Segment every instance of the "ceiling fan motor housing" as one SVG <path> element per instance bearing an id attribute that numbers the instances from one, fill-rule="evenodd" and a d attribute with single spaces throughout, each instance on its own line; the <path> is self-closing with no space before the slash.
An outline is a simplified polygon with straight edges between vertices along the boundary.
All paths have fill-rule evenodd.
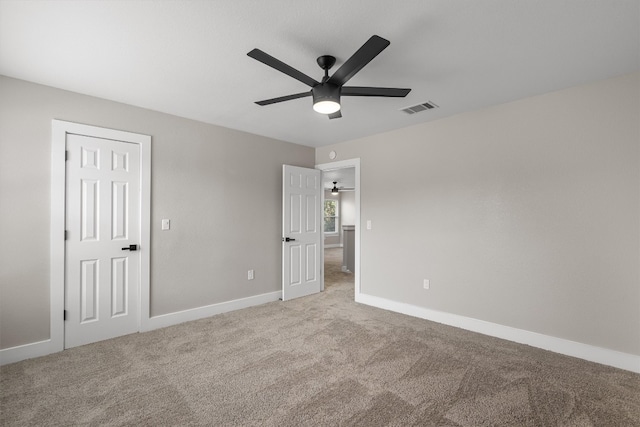
<path id="1" fill-rule="evenodd" d="M 335 102 L 340 103 L 340 92 L 341 87 L 330 83 L 325 82 L 315 86 L 312 88 L 313 104 L 323 101 L 331 101 Z"/>

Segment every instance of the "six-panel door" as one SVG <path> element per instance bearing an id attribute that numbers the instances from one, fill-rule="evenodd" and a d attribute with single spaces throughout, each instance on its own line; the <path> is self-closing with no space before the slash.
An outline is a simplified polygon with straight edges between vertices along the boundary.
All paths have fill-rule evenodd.
<path id="1" fill-rule="evenodd" d="M 322 196 L 321 171 L 312 169 L 283 165 L 283 301 L 319 292 L 322 288 L 322 235 L 320 209 Z"/>
<path id="2" fill-rule="evenodd" d="M 66 206 L 66 242 L 65 307 L 67 314 L 65 325 L 65 348 L 72 347 L 132 333 L 138 330 L 139 255 L 137 251 L 132 251 L 130 245 L 138 245 L 140 234 L 140 153 L 138 144 L 77 135 L 67 135 Z"/>

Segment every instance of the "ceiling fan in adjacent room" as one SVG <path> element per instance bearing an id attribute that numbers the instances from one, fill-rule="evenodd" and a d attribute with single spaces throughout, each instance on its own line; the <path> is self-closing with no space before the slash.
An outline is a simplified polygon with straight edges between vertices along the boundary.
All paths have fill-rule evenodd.
<path id="1" fill-rule="evenodd" d="M 412 89 L 376 87 L 343 86 L 350 79 L 389 45 L 389 41 L 381 37 L 374 35 L 343 64 L 332 76 L 328 76 L 328 70 L 336 63 L 336 58 L 329 55 L 324 55 L 317 58 L 317 63 L 324 71 L 324 76 L 320 82 L 312 78 L 277 59 L 258 49 L 253 49 L 247 55 L 311 87 L 310 91 L 303 92 L 256 102 L 256 104 L 263 106 L 310 96 L 313 96 L 313 107 L 315 111 L 328 115 L 329 119 L 342 118 L 340 100 L 341 96 L 400 97 L 405 97 Z"/>
<path id="2" fill-rule="evenodd" d="M 355 188 L 353 187 L 346 187 L 342 186 L 338 187 L 337 185 L 337 181 L 333 181 L 333 187 L 331 190 L 331 194 L 336 195 L 341 191 L 355 191 Z"/>

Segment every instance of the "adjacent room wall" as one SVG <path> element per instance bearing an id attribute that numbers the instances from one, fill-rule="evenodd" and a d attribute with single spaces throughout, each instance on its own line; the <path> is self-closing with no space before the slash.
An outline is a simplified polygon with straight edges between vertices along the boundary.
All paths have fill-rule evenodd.
<path id="1" fill-rule="evenodd" d="M 340 198 L 341 220 L 342 225 L 355 225 L 355 191 L 341 191 L 340 194 Z"/>
<path id="2" fill-rule="evenodd" d="M 316 149 L 316 163 L 326 163 L 329 151 L 336 150 L 339 159 L 361 158 L 361 220 L 372 220 L 372 229 L 361 231 L 361 293 L 640 356 L 640 73 L 636 73 L 343 143 Z M 422 289 L 424 278 L 429 279 L 431 290 Z"/>
<path id="3" fill-rule="evenodd" d="M 281 288 L 281 221 L 282 164 L 314 167 L 314 149 L 185 119 L 161 113 L 0 76 L 0 349 L 49 339 L 49 236 L 51 120 L 56 119 L 152 135 L 152 204 L 151 311 L 154 316 L 276 291 Z M 161 218 L 171 218 L 171 231 L 160 231 Z M 255 269 L 255 280 L 247 281 L 247 269 Z"/>

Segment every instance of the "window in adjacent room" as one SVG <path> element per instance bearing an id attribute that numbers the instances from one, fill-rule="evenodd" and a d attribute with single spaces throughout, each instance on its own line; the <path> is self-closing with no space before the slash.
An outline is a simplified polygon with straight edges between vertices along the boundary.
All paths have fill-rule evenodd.
<path id="1" fill-rule="evenodd" d="M 330 199 L 324 201 L 324 233 L 338 233 L 338 200 L 328 200 Z"/>

